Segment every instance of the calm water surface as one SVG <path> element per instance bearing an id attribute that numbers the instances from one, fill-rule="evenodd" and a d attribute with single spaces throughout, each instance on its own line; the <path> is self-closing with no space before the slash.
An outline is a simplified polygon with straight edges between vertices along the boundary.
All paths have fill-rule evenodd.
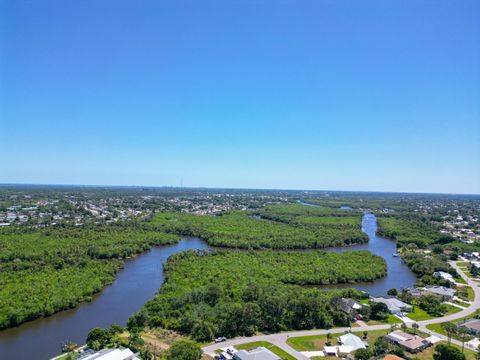
<path id="1" fill-rule="evenodd" d="M 80 344 L 84 344 L 87 333 L 94 327 L 107 327 L 114 323 L 125 325 L 130 315 L 141 308 L 146 301 L 152 298 L 164 281 L 162 264 L 170 255 L 183 251 L 193 249 L 210 249 L 206 243 L 196 238 L 183 239 L 176 245 L 155 248 L 132 259 L 127 260 L 123 269 L 119 272 L 115 281 L 94 297 L 92 302 L 81 304 L 74 309 L 60 312 L 46 318 L 41 318 L 11 329 L 0 331 L 0 358 L 21 360 L 25 359 L 47 359 L 60 353 L 62 342 L 71 341 Z M 365 213 L 362 220 L 362 229 L 369 237 L 369 243 L 345 248 L 333 248 L 325 250 L 339 252 L 366 249 L 377 255 L 384 257 L 387 262 L 387 276 L 373 282 L 338 285 L 334 288 L 343 288 L 354 287 L 374 295 L 386 294 L 389 289 L 394 287 L 398 289 L 412 286 L 415 282 L 415 276 L 399 258 L 391 256 L 396 252 L 396 245 L 394 241 L 376 236 L 376 218 L 373 214 Z"/>
<path id="2" fill-rule="evenodd" d="M 386 295 L 387 291 L 392 288 L 402 289 L 407 287 L 411 287 L 416 283 L 416 278 L 414 274 L 402 260 L 398 257 L 393 257 L 393 253 L 396 253 L 396 242 L 392 240 L 380 237 L 376 235 L 377 224 L 375 215 L 370 213 L 364 213 L 362 220 L 362 231 L 368 235 L 369 239 L 369 243 L 341 248 L 337 248 L 325 249 L 328 251 L 341 252 L 353 250 L 368 250 L 374 254 L 383 257 L 387 263 L 387 275 L 381 279 L 371 282 L 351 284 L 341 284 L 333 286 L 328 286 L 328 288 L 349 288 L 354 287 L 360 290 L 365 291 L 373 295 Z"/>
<path id="3" fill-rule="evenodd" d="M 124 268 L 120 270 L 115 281 L 95 296 L 92 302 L 81 304 L 74 309 L 60 312 L 48 317 L 28 322 L 16 328 L 0 331 L 0 359 L 30 360 L 37 359 L 47 359 L 59 354 L 61 350 L 61 344 L 67 341 L 72 341 L 78 344 L 84 344 L 88 332 L 94 327 L 107 327 L 114 323 L 125 325 L 130 315 L 141 308 L 146 301 L 151 299 L 164 281 L 162 263 L 171 255 L 183 251 L 193 249 L 209 249 L 208 244 L 198 239 L 182 239 L 178 244 L 164 247 L 157 247 L 141 255 L 126 261 Z"/>

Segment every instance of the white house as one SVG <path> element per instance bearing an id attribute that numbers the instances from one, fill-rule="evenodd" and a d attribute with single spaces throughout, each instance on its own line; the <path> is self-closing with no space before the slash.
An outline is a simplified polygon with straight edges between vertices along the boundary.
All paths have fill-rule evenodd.
<path id="1" fill-rule="evenodd" d="M 353 334 L 349 333 L 343 335 L 338 338 L 338 341 L 341 346 L 343 346 L 342 353 L 348 353 L 353 352 L 361 348 L 365 348 L 368 346 L 362 340 L 361 338 Z"/>
<path id="2" fill-rule="evenodd" d="M 80 355 L 81 360 L 140 360 L 137 354 L 133 353 L 130 349 L 126 348 L 119 348 L 115 349 L 103 349 L 97 352 L 88 355 L 84 357 Z"/>
<path id="3" fill-rule="evenodd" d="M 242 350 L 239 351 L 235 353 L 234 352 L 233 359 L 238 360 L 280 360 L 280 357 L 279 357 L 269 350 L 264 347 L 259 347 L 257 349 L 249 350 L 251 351 Z"/>
<path id="4" fill-rule="evenodd" d="M 450 282 L 454 283 L 455 281 L 452 275 L 446 272 L 440 271 L 438 271 L 433 273 L 433 276 L 441 278 Z"/>

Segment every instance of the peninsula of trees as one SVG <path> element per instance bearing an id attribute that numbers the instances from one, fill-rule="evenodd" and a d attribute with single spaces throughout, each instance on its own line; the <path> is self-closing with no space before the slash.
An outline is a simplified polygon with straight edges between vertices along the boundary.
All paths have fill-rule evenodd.
<path id="1" fill-rule="evenodd" d="M 146 304 L 143 310 L 130 318 L 128 326 L 134 329 L 146 326 L 167 328 L 191 335 L 196 340 L 207 341 L 217 336 L 251 335 L 257 331 L 274 332 L 291 329 L 330 328 L 335 325 L 346 326 L 350 324 L 350 318 L 336 306 L 333 299 L 344 296 L 362 296 L 355 290 L 331 291 L 321 290 L 313 285 L 320 285 L 373 280 L 386 275 L 386 264 L 383 258 L 373 255 L 367 251 L 355 251 L 340 253 L 334 253 L 321 251 L 301 252 L 256 251 L 252 252 L 222 250 L 224 251 L 202 252 L 193 251 L 176 254 L 170 257 L 165 264 L 166 280 L 158 294 Z"/>
<path id="2" fill-rule="evenodd" d="M 276 249 L 293 249 L 322 248 L 336 246 L 343 246 L 367 242 L 369 237 L 361 231 L 361 213 L 330 209 L 309 207 L 294 204 L 281 206 L 270 206 L 263 210 L 253 211 L 240 211 L 228 212 L 218 216 L 202 216 L 180 213 L 165 212 L 155 215 L 151 222 L 152 227 L 161 231 L 189 236 L 197 236 L 207 241 L 210 245 L 224 247 L 251 249 L 267 248 Z"/>

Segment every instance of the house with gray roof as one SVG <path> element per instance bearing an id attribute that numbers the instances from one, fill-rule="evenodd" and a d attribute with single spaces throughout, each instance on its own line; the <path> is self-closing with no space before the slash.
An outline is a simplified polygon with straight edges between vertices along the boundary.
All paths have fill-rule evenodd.
<path id="1" fill-rule="evenodd" d="M 249 351 L 243 350 L 237 351 L 239 352 L 234 353 L 233 358 L 235 360 L 281 360 L 281 358 L 276 355 L 272 352 L 264 347 L 259 347 L 257 348 Z"/>
<path id="2" fill-rule="evenodd" d="M 341 310 L 350 315 L 354 315 L 356 313 L 362 308 L 362 305 L 355 300 L 350 298 L 342 298 L 337 301 L 337 303 Z"/>
<path id="3" fill-rule="evenodd" d="M 472 318 L 456 324 L 456 325 L 458 328 L 462 327 L 467 328 L 471 335 L 478 335 L 476 334 L 480 333 L 480 319 L 478 319 Z"/>
<path id="4" fill-rule="evenodd" d="M 390 313 L 393 314 L 398 314 L 402 312 L 408 312 L 412 311 L 412 306 L 394 297 L 371 297 L 370 301 L 378 303 L 384 303 L 387 307 Z"/>
<path id="5" fill-rule="evenodd" d="M 453 289 L 442 286 L 433 285 L 429 285 L 424 287 L 424 292 L 430 294 L 434 295 L 439 296 L 446 299 L 452 299 L 454 296 L 456 291 Z"/>

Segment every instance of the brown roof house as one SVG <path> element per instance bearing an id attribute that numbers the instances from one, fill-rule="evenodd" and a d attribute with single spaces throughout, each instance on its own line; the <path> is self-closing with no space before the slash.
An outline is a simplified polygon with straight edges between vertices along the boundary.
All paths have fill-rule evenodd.
<path id="1" fill-rule="evenodd" d="M 398 345 L 407 351 L 411 353 L 416 353 L 422 351 L 431 345 L 431 342 L 417 335 L 412 335 L 399 330 L 397 330 L 392 332 L 385 336 L 386 340 Z"/>

